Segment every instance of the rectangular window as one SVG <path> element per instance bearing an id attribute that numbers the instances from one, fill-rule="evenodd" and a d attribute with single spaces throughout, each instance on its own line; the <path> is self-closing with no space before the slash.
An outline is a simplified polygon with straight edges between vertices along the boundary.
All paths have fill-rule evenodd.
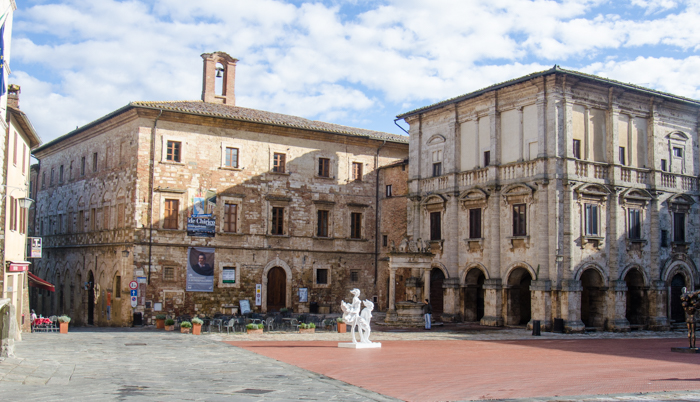
<path id="1" fill-rule="evenodd" d="M 94 208 L 92 208 L 90 212 L 89 229 L 89 231 L 94 231 L 97 229 L 96 214 L 96 209 Z"/>
<path id="2" fill-rule="evenodd" d="M 62 165 L 60 165 L 59 170 L 59 183 L 63 183 L 64 179 L 64 166 Z"/>
<path id="3" fill-rule="evenodd" d="M 17 163 L 18 145 L 18 134 L 15 130 L 14 135 L 14 137 L 13 163 L 16 167 Z"/>
<path id="4" fill-rule="evenodd" d="M 222 271 L 222 283 L 227 284 L 235 284 L 236 282 L 236 268 L 234 267 L 224 267 Z"/>
<path id="5" fill-rule="evenodd" d="M 481 208 L 476 208 L 472 209 L 469 209 L 469 239 L 477 239 L 482 237 L 481 230 Z"/>
<path id="6" fill-rule="evenodd" d="M 625 148 L 626 147 L 619 147 L 619 161 L 621 165 L 626 165 Z"/>
<path id="7" fill-rule="evenodd" d="M 115 278 L 114 290 L 115 298 L 120 298 L 121 296 L 121 276 L 117 275 Z"/>
<path id="8" fill-rule="evenodd" d="M 661 230 L 661 247 L 668 247 L 668 230 Z"/>
<path id="9" fill-rule="evenodd" d="M 52 186 L 54 185 L 54 168 L 51 168 L 50 175 L 50 181 L 49 185 Z"/>
<path id="10" fill-rule="evenodd" d="M 93 160 L 92 165 L 93 163 L 92 170 L 93 172 L 97 172 L 98 158 L 98 153 L 94 152 L 96 153 L 93 153 Z"/>
<path id="11" fill-rule="evenodd" d="M 357 181 L 361 181 L 363 176 L 362 167 L 362 163 L 357 162 L 353 162 L 352 165 L 352 179 Z"/>
<path id="12" fill-rule="evenodd" d="M 226 167 L 237 168 L 239 167 L 238 158 L 238 148 L 225 147 L 225 165 Z"/>
<path id="13" fill-rule="evenodd" d="M 276 235 L 283 235 L 284 233 L 283 229 L 284 229 L 284 207 L 272 207 L 272 221 L 271 234 Z"/>
<path id="14" fill-rule="evenodd" d="M 175 279 L 175 268 L 173 267 L 165 267 L 163 277 L 164 281 L 174 281 Z"/>
<path id="15" fill-rule="evenodd" d="M 574 139 L 573 142 L 573 157 L 577 159 L 581 159 L 581 141 L 577 139 Z"/>
<path id="16" fill-rule="evenodd" d="M 433 167 L 432 176 L 435 177 L 441 176 L 442 172 L 442 163 L 440 162 L 436 162 L 438 163 L 433 163 Z"/>
<path id="17" fill-rule="evenodd" d="M 584 204 L 585 212 L 585 235 L 590 236 L 599 236 L 598 223 L 598 205 L 594 204 Z"/>
<path id="18" fill-rule="evenodd" d="M 328 284 L 328 269 L 317 269 L 316 272 L 316 284 Z"/>
<path id="19" fill-rule="evenodd" d="M 351 215 L 351 239 L 362 239 L 362 213 L 357 213 L 353 212 Z"/>
<path id="20" fill-rule="evenodd" d="M 359 282 L 359 271 L 357 270 L 353 270 L 351 271 L 350 272 L 350 281 L 353 282 Z"/>
<path id="21" fill-rule="evenodd" d="M 46 187 L 46 172 L 43 172 L 42 175 L 42 189 L 45 189 Z"/>
<path id="22" fill-rule="evenodd" d="M 387 247 L 388 245 L 388 235 L 383 235 L 382 237 L 382 241 L 383 247 Z"/>
<path id="23" fill-rule="evenodd" d="M 103 225 L 102 229 L 105 230 L 109 230 L 110 228 L 110 210 L 108 206 L 103 207 Z"/>
<path id="24" fill-rule="evenodd" d="M 69 180 L 72 180 L 73 178 L 73 161 L 71 161 L 69 167 Z"/>
<path id="25" fill-rule="evenodd" d="M 430 240 L 442 240 L 441 233 L 441 212 L 430 212 Z"/>
<path id="26" fill-rule="evenodd" d="M 81 159 L 81 166 L 80 175 L 82 176 L 86 175 L 85 174 L 86 161 L 84 155 Z"/>
<path id="27" fill-rule="evenodd" d="M 685 242 L 685 213 L 673 212 L 673 224 L 674 224 L 673 228 L 674 232 L 673 241 L 676 242 Z"/>
<path id="28" fill-rule="evenodd" d="M 80 210 L 82 211 L 78 211 L 77 220 L 77 226 L 76 230 L 79 234 L 80 233 L 84 232 L 84 211 Z"/>
<path id="29" fill-rule="evenodd" d="M 22 163 L 22 174 L 25 174 L 26 172 L 27 158 L 27 153 L 28 153 L 26 144 L 23 144 L 23 150 L 22 154 L 23 158 Z"/>
<path id="30" fill-rule="evenodd" d="M 10 196 L 10 223 L 9 221 L 10 230 L 15 230 L 15 223 L 14 225 L 15 217 L 15 201 L 14 197 Z"/>
<path id="31" fill-rule="evenodd" d="M 490 151 L 485 151 L 484 154 L 484 167 L 490 166 Z"/>
<path id="32" fill-rule="evenodd" d="M 319 210 L 317 213 L 317 237 L 328 237 L 329 215 L 329 211 L 323 210 Z"/>
<path id="33" fill-rule="evenodd" d="M 164 229 L 178 229 L 179 200 L 173 199 L 166 199 L 165 202 L 163 226 Z"/>
<path id="34" fill-rule="evenodd" d="M 27 209 L 23 208 L 19 208 L 19 230 L 20 234 L 25 234 L 26 232 L 26 226 L 27 218 L 26 220 L 27 214 Z M 62 219 L 62 215 L 59 215 L 59 219 Z"/>
<path id="35" fill-rule="evenodd" d="M 167 141 L 166 160 L 173 162 L 181 162 L 181 142 L 177 141 Z"/>
<path id="36" fill-rule="evenodd" d="M 286 158 L 286 154 L 280 153 L 274 153 L 273 160 L 273 172 L 278 173 L 285 173 Z"/>
<path id="37" fill-rule="evenodd" d="M 636 209 L 629 209 L 628 214 L 628 233 L 629 239 L 637 240 L 641 238 L 641 219 L 640 210 Z"/>
<path id="38" fill-rule="evenodd" d="M 683 149 L 679 147 L 673 147 L 673 156 L 676 157 L 682 158 L 683 156 Z"/>
<path id="39" fill-rule="evenodd" d="M 526 204 L 514 204 L 513 207 L 513 236 L 524 236 L 527 234 L 526 225 Z"/>
<path id="40" fill-rule="evenodd" d="M 667 160 L 663 159 L 661 159 L 661 171 L 668 171 L 668 165 Z"/>
<path id="41" fill-rule="evenodd" d="M 233 233 L 237 232 L 237 209 L 238 205 L 234 204 L 224 203 L 224 224 L 223 231 Z"/>
<path id="42" fill-rule="evenodd" d="M 330 177 L 330 159 L 328 158 L 319 158 L 318 161 L 318 176 L 321 177 Z"/>
<path id="43" fill-rule="evenodd" d="M 386 197 L 392 197 L 392 185 L 386 185 Z"/>

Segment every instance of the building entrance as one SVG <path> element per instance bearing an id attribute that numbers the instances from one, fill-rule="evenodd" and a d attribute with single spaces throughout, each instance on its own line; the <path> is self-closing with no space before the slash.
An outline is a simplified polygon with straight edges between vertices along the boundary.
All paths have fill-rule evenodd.
<path id="1" fill-rule="evenodd" d="M 274 267 L 268 272 L 267 291 L 267 312 L 279 311 L 282 308 L 286 307 L 286 274 L 283 268 L 279 267 Z"/>
<path id="2" fill-rule="evenodd" d="M 94 309 L 95 305 L 94 284 L 94 276 L 91 270 L 88 274 L 87 295 L 87 325 L 94 325 Z"/>
<path id="3" fill-rule="evenodd" d="M 626 317 L 630 325 L 644 325 L 646 322 L 646 298 L 644 286 L 644 278 L 640 272 L 636 269 L 631 269 L 624 277 L 628 290 L 626 300 Z"/>
<path id="4" fill-rule="evenodd" d="M 670 316 L 672 322 L 685 322 L 685 313 L 683 309 L 681 300 L 682 290 L 683 287 L 686 287 L 685 278 L 682 274 L 678 273 L 674 275 L 671 281 L 670 304 L 671 314 L 671 318 Z"/>
<path id="5" fill-rule="evenodd" d="M 465 321 L 479 321 L 484 315 L 484 305 L 485 291 L 483 287 L 485 276 L 483 272 L 479 269 L 472 269 L 467 274 L 465 279 L 466 287 L 464 290 L 464 300 L 465 304 L 464 309 L 464 313 Z"/>
<path id="6" fill-rule="evenodd" d="M 444 274 L 442 270 L 438 268 L 432 268 L 430 275 L 430 302 L 432 309 L 434 318 L 440 316 L 443 312 L 443 283 L 445 278 Z"/>
<path id="7" fill-rule="evenodd" d="M 531 320 L 531 297 L 530 286 L 532 277 L 528 270 L 524 268 L 517 268 L 513 270 L 508 279 L 507 300 L 508 305 L 507 322 L 508 325 L 525 325 Z"/>
<path id="8" fill-rule="evenodd" d="M 594 269 L 587 269 L 581 276 L 582 287 L 581 304 L 581 319 L 586 327 L 598 327 L 602 328 L 604 325 L 605 293 L 603 289 L 603 280 L 600 274 Z"/>

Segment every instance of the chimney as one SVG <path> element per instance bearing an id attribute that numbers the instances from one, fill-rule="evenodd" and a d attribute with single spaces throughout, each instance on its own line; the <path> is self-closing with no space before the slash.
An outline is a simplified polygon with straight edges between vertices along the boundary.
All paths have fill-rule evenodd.
<path id="1" fill-rule="evenodd" d="M 8 88 L 8 94 L 7 105 L 14 108 L 19 109 L 19 95 L 21 91 L 19 85 L 13 84 L 9 84 L 7 90 Z"/>
<path id="2" fill-rule="evenodd" d="M 235 106 L 235 68 L 238 60 L 223 52 L 215 52 L 213 53 L 205 53 L 201 55 L 204 64 L 203 73 L 203 84 L 202 101 L 212 103 L 218 103 Z M 221 76 L 222 73 L 223 77 L 222 94 L 215 94 L 215 80 L 217 75 Z"/>

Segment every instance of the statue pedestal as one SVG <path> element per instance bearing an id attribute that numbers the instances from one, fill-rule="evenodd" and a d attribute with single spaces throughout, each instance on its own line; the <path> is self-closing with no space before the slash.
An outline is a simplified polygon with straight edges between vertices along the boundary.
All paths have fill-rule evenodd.
<path id="1" fill-rule="evenodd" d="M 374 342 L 370 343 L 338 343 L 338 347 L 341 348 L 362 349 L 381 348 L 381 343 L 379 342 Z"/>

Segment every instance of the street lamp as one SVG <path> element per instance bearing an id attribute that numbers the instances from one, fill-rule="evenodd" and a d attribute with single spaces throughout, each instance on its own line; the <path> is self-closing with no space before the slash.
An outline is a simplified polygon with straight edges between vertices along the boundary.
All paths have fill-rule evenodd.
<path id="1" fill-rule="evenodd" d="M 26 197 L 24 198 L 22 198 L 18 199 L 18 204 L 20 208 L 27 209 L 31 208 L 35 201 L 33 199 Z"/>

